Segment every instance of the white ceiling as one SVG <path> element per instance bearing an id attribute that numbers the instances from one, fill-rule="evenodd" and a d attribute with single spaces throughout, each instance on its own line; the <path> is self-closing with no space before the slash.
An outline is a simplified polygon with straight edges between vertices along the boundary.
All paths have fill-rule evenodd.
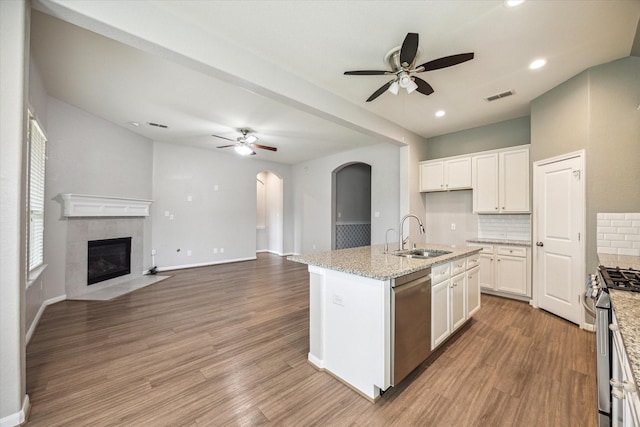
<path id="1" fill-rule="evenodd" d="M 171 38 L 187 40 L 186 32 L 198 36 L 193 49 L 210 52 L 212 67 L 177 61 L 163 49 L 148 48 L 141 50 L 34 11 L 32 22 L 32 53 L 50 95 L 155 140 L 212 148 L 228 142 L 210 137 L 214 134 L 235 138 L 239 127 L 254 129 L 262 144 L 277 146 L 277 154 L 260 150 L 256 158 L 292 164 L 383 141 L 402 141 L 405 137 L 389 135 L 400 129 L 426 138 L 529 114 L 529 101 L 589 67 L 630 55 L 640 16 L 640 0 L 528 1 L 515 8 L 506 8 L 501 1 L 161 1 L 135 2 L 67 2 L 63 0 L 38 0 L 36 8 L 126 42 L 125 27 L 108 27 L 124 10 L 140 29 L 132 40 L 143 38 L 142 33 L 157 24 Z M 456 53 L 475 52 L 475 59 L 453 67 L 421 74 L 436 90 L 432 95 L 385 93 L 370 104 L 363 101 L 390 78 L 386 76 L 343 76 L 345 70 L 384 69 L 383 54 L 401 43 L 407 32 L 419 32 L 421 50 L 417 64 Z M 489 104 L 483 97 L 514 89 L 515 95 Z M 528 71 L 528 63 L 541 56 L 549 60 L 546 68 Z M 169 125 L 166 131 L 147 125 L 148 121 Z M 92 13 L 92 19 L 82 20 L 82 6 Z M 446 116 L 438 119 L 433 116 L 436 110 L 446 110 Z M 126 125 L 133 120 L 143 124 L 137 128 Z M 237 55 L 231 62 L 227 51 Z M 97 25 L 97 16 L 105 18 Z M 170 24 L 161 19 L 170 16 Z"/>

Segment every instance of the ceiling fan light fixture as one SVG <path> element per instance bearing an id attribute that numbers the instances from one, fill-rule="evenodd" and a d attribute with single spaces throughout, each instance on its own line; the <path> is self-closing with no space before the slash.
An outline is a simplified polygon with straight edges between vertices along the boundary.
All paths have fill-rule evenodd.
<path id="1" fill-rule="evenodd" d="M 397 95 L 399 91 L 399 85 L 398 81 L 395 81 L 389 86 L 388 91 L 394 95 Z"/>
<path id="2" fill-rule="evenodd" d="M 412 81 L 410 77 L 407 73 L 403 72 L 399 74 L 399 86 L 406 89 L 411 85 Z"/>
<path id="3" fill-rule="evenodd" d="M 253 135 L 248 135 L 244 138 L 245 140 L 245 142 L 250 144 L 255 142 L 259 139 Z"/>
<path id="4" fill-rule="evenodd" d="M 234 147 L 234 150 L 239 154 L 245 156 L 251 155 L 253 152 L 253 150 L 249 147 L 246 145 L 238 145 Z"/>
<path id="5" fill-rule="evenodd" d="M 415 91 L 418 87 L 418 85 L 412 80 L 410 80 L 410 81 L 406 88 L 407 93 L 410 94 Z"/>

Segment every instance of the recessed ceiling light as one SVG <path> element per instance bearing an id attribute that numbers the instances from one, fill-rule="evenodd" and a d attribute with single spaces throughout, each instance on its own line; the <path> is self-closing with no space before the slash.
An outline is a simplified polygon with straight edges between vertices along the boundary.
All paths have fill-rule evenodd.
<path id="1" fill-rule="evenodd" d="M 523 3 L 524 3 L 525 0 L 505 0 L 504 3 L 505 6 L 510 7 L 515 7 Z"/>
<path id="2" fill-rule="evenodd" d="M 436 118 L 437 117 L 441 117 L 445 116 L 446 112 L 444 110 L 440 110 L 435 113 Z"/>
<path id="3" fill-rule="evenodd" d="M 529 69 L 533 70 L 541 68 L 545 66 L 547 62 L 546 59 L 537 59 L 530 63 L 529 68 Z"/>

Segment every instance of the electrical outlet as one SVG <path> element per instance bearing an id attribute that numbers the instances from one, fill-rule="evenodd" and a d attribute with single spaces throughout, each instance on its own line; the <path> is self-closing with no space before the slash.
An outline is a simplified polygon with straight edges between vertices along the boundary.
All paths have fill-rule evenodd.
<path id="1" fill-rule="evenodd" d="M 333 294 L 332 296 L 332 300 L 333 304 L 338 305 L 344 307 L 343 299 L 341 295 Z"/>
<path id="2" fill-rule="evenodd" d="M 451 229 L 452 231 L 456 230 L 456 225 L 455 223 L 451 223 Z"/>
<path id="3" fill-rule="evenodd" d="M 316 249 L 316 245 L 314 243 L 312 246 L 313 251 L 314 250 Z"/>
<path id="4" fill-rule="evenodd" d="M 224 248 L 221 247 L 220 249 L 220 253 L 224 253 Z"/>
<path id="5" fill-rule="evenodd" d="M 219 186 L 218 185 L 214 185 L 214 191 L 218 191 L 219 190 Z"/>
<path id="6" fill-rule="evenodd" d="M 151 254 L 152 255 L 156 255 L 156 253 L 157 253 L 155 249 L 152 249 Z"/>
<path id="7" fill-rule="evenodd" d="M 218 248 L 213 248 L 213 253 L 216 254 L 218 253 Z"/>
<path id="8" fill-rule="evenodd" d="M 174 216 L 172 213 L 169 217 L 169 220 L 174 220 Z"/>
<path id="9" fill-rule="evenodd" d="M 192 256 L 192 251 L 191 250 L 187 250 L 187 256 Z"/>
<path id="10" fill-rule="evenodd" d="M 165 211 L 165 217 L 169 217 L 170 216 L 170 212 L 169 211 Z"/>
<path id="11" fill-rule="evenodd" d="M 187 196 L 187 201 L 190 202 L 194 201 L 193 200 L 193 197 L 190 195 Z"/>

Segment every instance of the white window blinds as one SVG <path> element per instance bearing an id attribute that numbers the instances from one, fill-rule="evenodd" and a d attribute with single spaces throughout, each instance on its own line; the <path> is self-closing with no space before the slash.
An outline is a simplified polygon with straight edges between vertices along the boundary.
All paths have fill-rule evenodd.
<path id="1" fill-rule="evenodd" d="M 34 117 L 30 115 L 28 132 L 29 146 L 29 175 L 28 180 L 29 186 L 28 201 L 29 223 L 29 246 L 28 250 L 29 268 L 30 271 L 42 265 L 44 261 L 43 257 L 44 247 L 44 203 L 45 181 L 46 137 Z"/>

